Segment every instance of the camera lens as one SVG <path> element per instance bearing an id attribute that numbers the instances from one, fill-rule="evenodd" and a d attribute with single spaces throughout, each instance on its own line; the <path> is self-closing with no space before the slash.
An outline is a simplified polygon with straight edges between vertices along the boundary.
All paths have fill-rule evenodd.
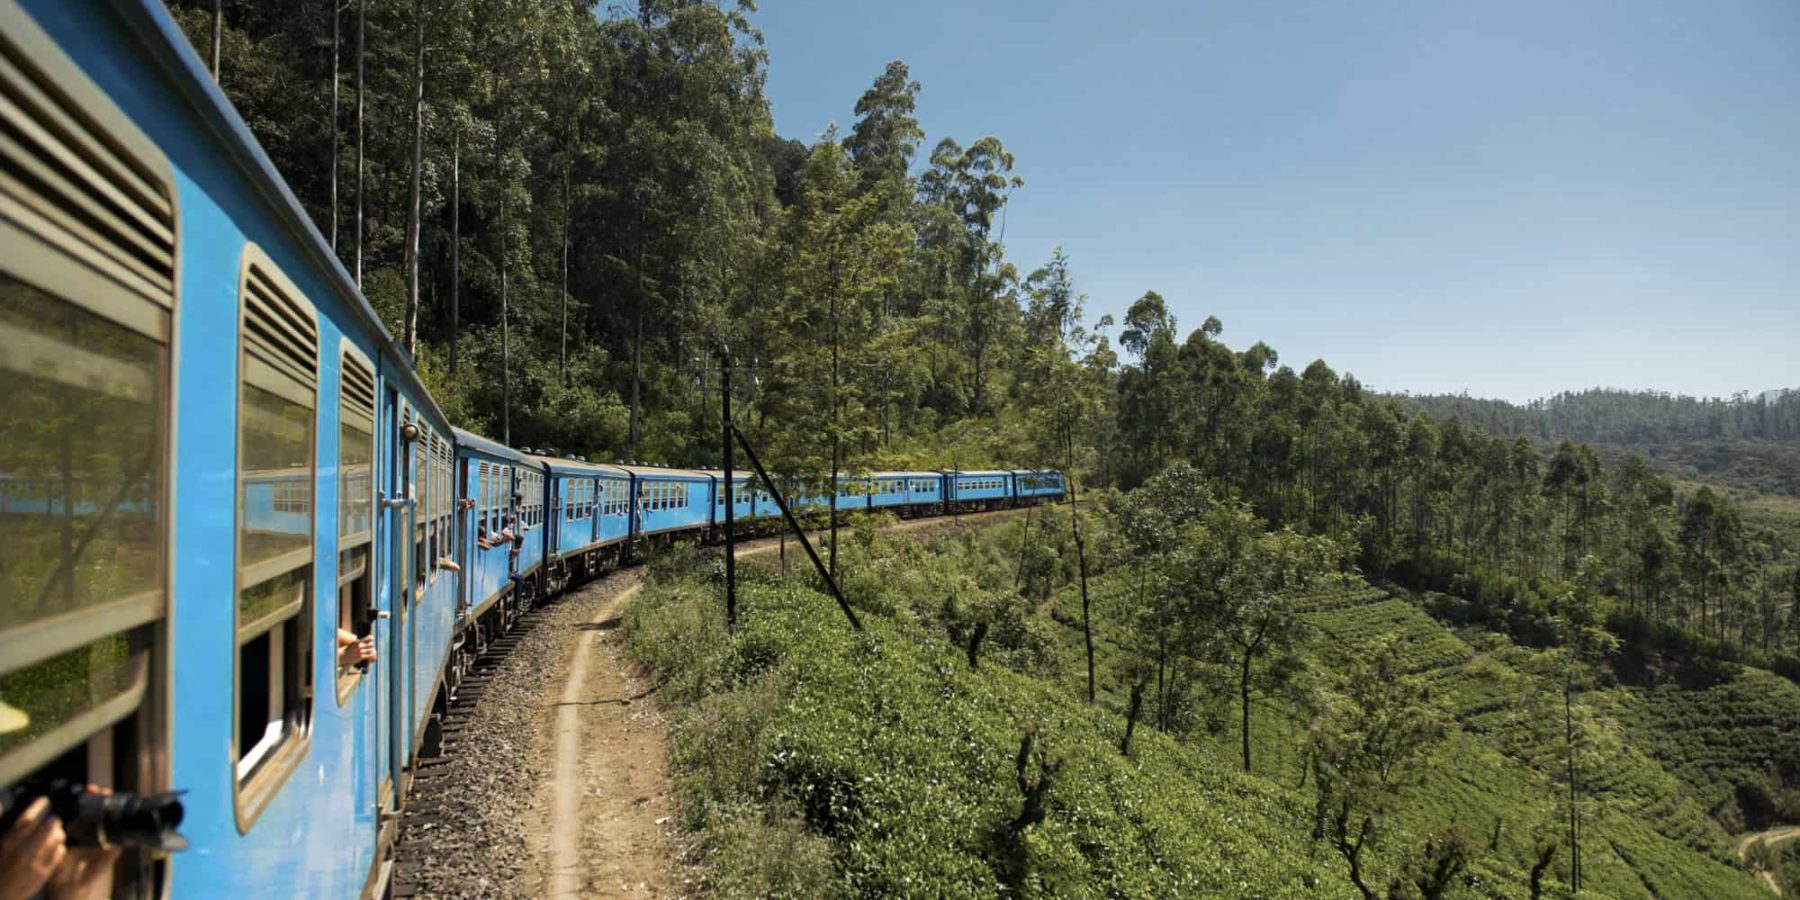
<path id="1" fill-rule="evenodd" d="M 63 821 L 68 844 L 77 847 L 133 847 L 169 851 L 185 850 L 188 841 L 176 831 L 185 813 L 177 792 L 143 795 L 126 792 L 103 794 L 91 792 L 78 785 L 73 785 L 53 801 Z"/>

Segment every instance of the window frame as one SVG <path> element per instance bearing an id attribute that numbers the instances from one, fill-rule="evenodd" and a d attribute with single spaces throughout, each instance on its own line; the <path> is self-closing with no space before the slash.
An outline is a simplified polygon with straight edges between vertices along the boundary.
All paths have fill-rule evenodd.
<path id="1" fill-rule="evenodd" d="M 33 190 L 40 202 L 33 205 L 12 194 L 0 210 L 0 273 L 51 298 L 154 341 L 162 350 L 154 366 L 163 392 L 152 414 L 161 437 L 152 466 L 172 474 L 176 433 L 174 407 L 181 236 L 178 196 L 169 160 L 30 18 L 9 3 L 0 8 L 8 51 L 4 54 L 24 77 L 9 74 L 5 81 L 39 92 L 32 104 L 47 102 L 86 122 L 89 142 L 111 155 L 114 168 L 135 176 L 143 196 L 135 199 L 168 220 L 149 223 L 165 237 L 169 263 L 168 277 L 151 280 L 120 265 L 107 242 L 96 242 L 55 199 Z M 113 635 L 127 635 L 132 671 L 124 690 L 0 756 L 0 782 L 9 784 L 136 713 L 144 728 L 139 745 L 159 748 L 169 730 L 166 705 L 158 700 L 168 691 L 166 647 L 175 562 L 172 545 L 174 478 L 165 476 L 152 494 L 157 510 L 152 536 L 159 555 L 153 587 L 107 601 L 42 617 L 0 629 L 0 673 L 10 674 L 94 644 Z M 164 753 L 132 761 L 144 784 L 166 785 L 170 766 Z M 84 187 L 118 193 L 103 177 L 84 179 Z M 38 70 L 34 78 L 21 63 Z"/>
<path id="2" fill-rule="evenodd" d="M 338 561 L 336 601 L 339 607 L 333 621 L 341 628 L 344 620 L 345 588 L 373 568 L 373 540 L 376 514 L 375 493 L 375 413 L 373 402 L 379 388 L 375 380 L 375 366 L 346 338 L 340 338 L 337 429 L 338 457 L 337 495 L 339 507 L 334 531 L 337 538 L 336 552 Z M 349 496 L 343 437 L 346 426 L 354 430 L 360 425 L 367 440 L 369 472 L 365 492 L 368 515 L 363 531 L 347 534 L 343 530 L 345 501 Z M 364 368 L 370 383 L 370 407 L 365 418 L 361 412 L 350 408 L 344 389 L 344 374 L 352 361 Z M 354 668 L 342 672 L 333 661 L 337 706 L 342 707 L 367 673 Z M 344 564 L 346 556 L 362 549 L 361 564 L 347 569 Z M 371 608 L 374 587 L 371 579 Z M 348 416 L 356 413 L 354 422 Z"/>
<path id="3" fill-rule="evenodd" d="M 318 499 L 318 449 L 321 411 L 319 378 L 321 342 L 317 333 L 319 318 L 316 308 L 257 244 L 246 242 L 241 255 L 237 299 L 237 376 L 234 383 L 236 418 L 234 454 L 233 566 L 232 735 L 229 752 L 234 813 L 239 834 L 247 832 L 292 776 L 310 749 L 316 688 L 312 683 L 313 620 L 318 574 L 318 541 L 316 515 Z M 306 532 L 305 562 L 271 574 L 246 583 L 242 539 L 245 496 L 244 435 L 246 389 L 252 387 L 272 392 L 269 387 L 256 385 L 254 376 L 262 371 L 251 365 L 248 335 L 250 280 L 253 272 L 259 272 L 302 313 L 310 316 L 315 332 L 313 348 L 314 379 L 307 456 L 307 482 L 312 485 L 313 519 Z M 284 651 L 276 666 L 275 642 L 287 639 L 290 624 L 301 628 L 293 642 L 303 650 L 298 666 L 302 696 L 299 720 L 260 754 L 255 767 L 247 773 L 241 772 L 243 680 L 242 654 L 245 643 L 267 637 L 271 646 L 268 676 L 273 686 L 277 669 L 289 665 Z M 240 615 L 241 597 L 245 590 L 304 569 L 310 569 L 293 612 L 276 620 L 273 613 L 256 622 L 256 633 L 246 638 Z"/>

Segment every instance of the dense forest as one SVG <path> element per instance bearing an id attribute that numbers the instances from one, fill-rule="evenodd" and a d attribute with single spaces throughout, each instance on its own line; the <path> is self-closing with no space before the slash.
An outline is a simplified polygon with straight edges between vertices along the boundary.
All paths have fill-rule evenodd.
<path id="1" fill-rule="evenodd" d="M 1416 408 L 1442 418 L 1453 416 L 1497 434 L 1524 435 L 1544 447 L 1562 440 L 1591 442 L 1616 459 L 1634 452 L 1683 477 L 1717 481 L 1750 491 L 1800 497 L 1800 389 L 1774 390 L 1752 397 L 1745 392 L 1728 399 L 1680 396 L 1663 393 L 1594 389 L 1578 393 L 1567 393 L 1521 405 L 1457 395 L 1403 396 Z"/>
<path id="2" fill-rule="evenodd" d="M 1772 391 L 1752 397 L 1747 391 L 1730 398 L 1701 398 L 1650 391 L 1623 391 L 1597 388 L 1579 392 L 1567 392 L 1521 405 L 1457 395 L 1423 395 L 1410 398 L 1422 409 L 1440 416 L 1454 416 L 1496 433 L 1528 435 L 1543 441 L 1567 440 L 1635 446 L 1682 440 L 1731 439 L 1800 441 L 1800 389 Z"/>

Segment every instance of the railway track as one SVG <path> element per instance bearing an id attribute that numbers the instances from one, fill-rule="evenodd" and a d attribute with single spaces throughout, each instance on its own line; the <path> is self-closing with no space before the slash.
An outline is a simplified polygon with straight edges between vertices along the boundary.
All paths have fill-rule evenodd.
<path id="1" fill-rule="evenodd" d="M 439 722 L 441 739 L 431 753 L 419 757 L 396 839 L 389 895 L 396 898 L 516 895 L 579 896 L 580 841 L 571 849 L 566 780 L 569 747 L 558 747 L 555 722 L 566 701 L 575 660 L 590 643 L 582 640 L 605 627 L 595 619 L 609 605 L 626 598 L 641 581 L 642 566 L 627 565 L 534 605 L 479 653 L 454 691 Z M 991 524 L 1024 514 L 1024 510 L 1002 510 L 951 517 L 914 518 L 884 528 L 887 533 L 925 533 Z M 781 544 L 777 537 L 739 542 L 739 560 L 773 554 Z M 551 783 L 548 806 L 540 789 Z M 574 830 L 581 828 L 577 809 Z"/>
<path id="2" fill-rule="evenodd" d="M 442 886 L 421 875 L 421 862 L 452 851 L 482 857 L 494 848 L 478 846 L 475 838 L 458 839 L 453 833 L 461 822 L 446 813 L 471 801 L 452 766 L 473 723 L 477 708 L 505 667 L 533 631 L 539 628 L 568 594 L 540 602 L 518 618 L 508 631 L 490 643 L 476 658 L 451 697 L 440 723 L 441 737 L 434 755 L 420 757 L 416 763 L 409 801 L 404 810 L 396 843 L 391 896 L 398 898 L 442 896 Z"/>

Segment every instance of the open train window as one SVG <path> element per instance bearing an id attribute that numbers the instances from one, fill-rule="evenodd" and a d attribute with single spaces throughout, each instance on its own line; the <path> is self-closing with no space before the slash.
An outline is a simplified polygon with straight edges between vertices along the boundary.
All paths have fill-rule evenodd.
<path id="1" fill-rule="evenodd" d="M 373 529 L 373 490 L 375 383 L 373 367 L 365 357 L 346 342 L 340 355 L 338 495 L 338 593 L 337 628 L 359 636 L 369 634 L 373 619 L 372 570 L 370 564 Z M 341 706 L 361 678 L 362 670 L 340 667 L 336 673 L 337 700 Z"/>
<path id="2" fill-rule="evenodd" d="M 428 512 L 431 507 L 433 488 L 431 467 L 427 456 L 431 434 L 425 427 L 422 419 L 408 409 L 407 417 L 418 429 L 417 436 L 406 449 L 410 458 L 409 483 L 414 499 L 412 510 L 413 528 L 413 572 L 415 592 L 422 591 L 426 585 L 428 570 L 426 562 L 428 523 Z"/>
<path id="3" fill-rule="evenodd" d="M 0 593 L 0 787 L 36 774 L 146 792 L 167 787 L 159 673 L 167 607 L 171 336 L 175 306 L 176 217 L 171 172 L 165 158 L 14 3 L 0 2 L 0 173 L 0 398 Z M 116 894 L 146 893 L 150 879 L 146 860 L 134 852 L 115 869 Z"/>
<path id="4" fill-rule="evenodd" d="M 316 316 L 309 302 L 254 243 L 244 249 L 240 286 L 241 343 L 239 356 L 236 653 L 236 739 L 232 747 L 237 825 L 246 831 L 304 755 L 310 733 L 312 698 L 313 495 L 319 352 Z M 300 485 L 304 511 L 277 510 L 272 502 L 277 487 Z"/>
<path id="5" fill-rule="evenodd" d="M 476 509 L 476 516 L 479 535 L 485 536 L 489 530 L 488 505 L 488 487 L 491 477 L 489 464 L 485 462 L 479 462 L 478 479 L 473 499 Z"/>

